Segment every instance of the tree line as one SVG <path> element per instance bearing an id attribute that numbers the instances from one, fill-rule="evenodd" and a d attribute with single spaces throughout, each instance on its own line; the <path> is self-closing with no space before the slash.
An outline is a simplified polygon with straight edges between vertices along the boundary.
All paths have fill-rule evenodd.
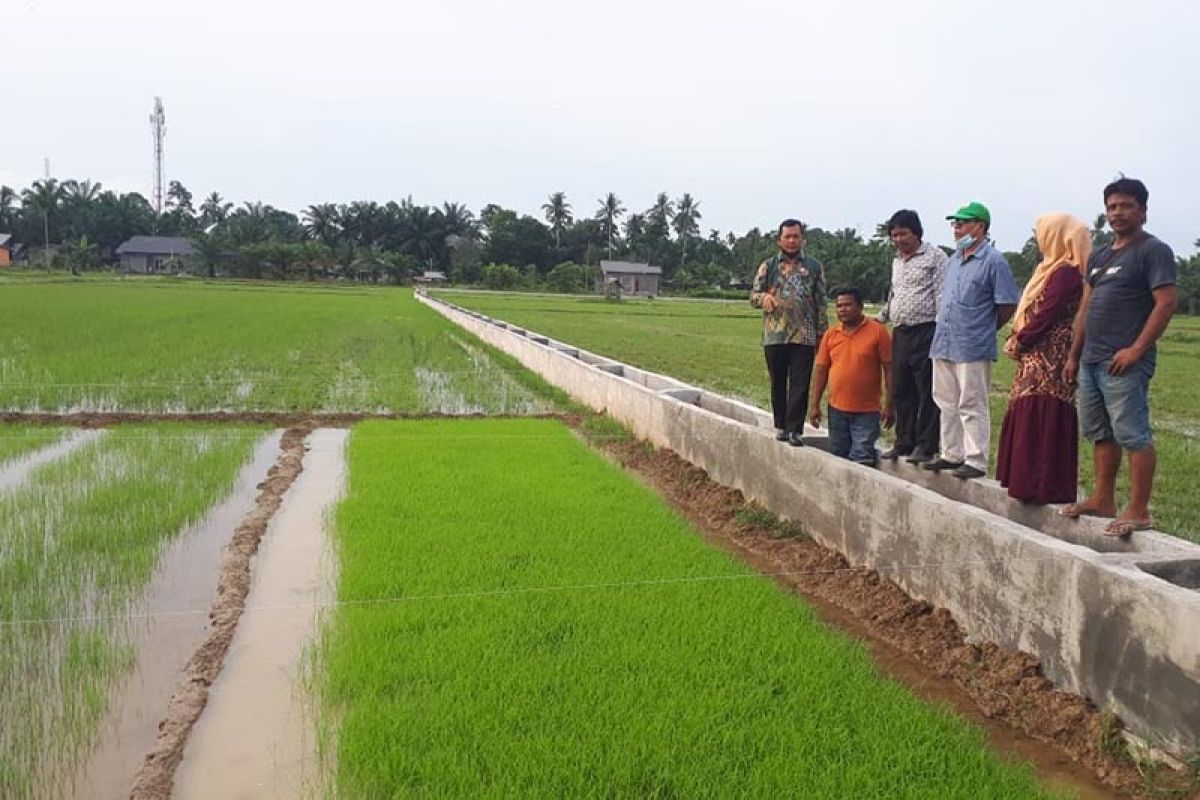
<path id="1" fill-rule="evenodd" d="M 298 215 L 258 201 L 237 206 L 214 191 L 198 202 L 180 181 L 170 181 L 161 215 L 138 193 L 115 193 L 97 182 L 48 178 L 19 191 L 0 185 L 0 232 L 11 232 L 31 262 L 50 244 L 56 264 L 77 271 L 113 265 L 118 245 L 135 235 L 181 236 L 191 240 L 201 274 L 274 279 L 344 277 L 360 280 L 404 282 L 425 271 L 441 271 L 454 283 L 502 288 L 548 288 L 563 291 L 590 290 L 600 258 L 647 262 L 663 269 L 665 287 L 682 293 L 717 294 L 748 282 L 758 264 L 775 252 L 775 221 L 739 234 L 702 229 L 702 203 L 687 192 L 674 199 L 663 191 L 647 209 L 630 210 L 614 192 L 597 199 L 591 211 L 577 210 L 562 191 L 550 194 L 536 216 L 489 203 L 476 214 L 461 202 L 424 206 L 409 198 L 382 203 L 365 200 L 311 205 Z M 889 287 L 892 252 L 884 223 L 866 235 L 851 227 L 832 230 L 808 227 L 806 251 L 826 265 L 830 285 L 857 285 L 869 300 L 883 301 Z M 1179 261 L 1182 308 L 1200 312 L 1200 253 Z M 1020 250 L 1005 253 L 1019 283 L 1026 281 L 1040 257 L 1032 235 Z M 1110 238 L 1101 214 L 1093 223 L 1093 240 L 1099 246 Z"/>

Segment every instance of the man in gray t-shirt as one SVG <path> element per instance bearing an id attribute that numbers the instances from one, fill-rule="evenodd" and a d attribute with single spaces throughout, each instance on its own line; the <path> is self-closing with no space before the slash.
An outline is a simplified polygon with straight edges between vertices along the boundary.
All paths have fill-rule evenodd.
<path id="1" fill-rule="evenodd" d="M 1084 515 L 1116 517 L 1105 529 L 1109 535 L 1121 536 L 1152 527 L 1149 502 L 1157 459 L 1149 421 L 1148 388 L 1156 366 L 1156 342 L 1166 328 L 1176 307 L 1176 263 L 1170 247 L 1144 231 L 1148 192 L 1139 180 L 1122 178 L 1104 188 L 1106 218 L 1116 237 L 1112 244 L 1096 251 L 1089 260 L 1082 301 L 1075 320 L 1072 347 L 1063 375 L 1070 384 L 1077 379 L 1080 426 L 1083 436 L 1094 443 L 1095 487 L 1088 499 L 1064 507 L 1060 513 L 1073 517 Z M 1131 487 L 1129 503 L 1117 517 L 1114 487 L 1123 449 L 1129 454 Z"/>

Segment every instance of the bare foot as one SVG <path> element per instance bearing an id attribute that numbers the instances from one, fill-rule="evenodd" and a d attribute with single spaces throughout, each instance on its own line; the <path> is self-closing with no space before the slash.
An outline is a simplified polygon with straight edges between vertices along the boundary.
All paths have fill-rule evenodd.
<path id="1" fill-rule="evenodd" d="M 1076 519 L 1081 516 L 1090 516 L 1106 518 L 1116 517 L 1115 503 L 1104 503 L 1090 498 L 1083 501 L 1069 504 L 1060 509 L 1058 513 L 1065 517 Z"/>

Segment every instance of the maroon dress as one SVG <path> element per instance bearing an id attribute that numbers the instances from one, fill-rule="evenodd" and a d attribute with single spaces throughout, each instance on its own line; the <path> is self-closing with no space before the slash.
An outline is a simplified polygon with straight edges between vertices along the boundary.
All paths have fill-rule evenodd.
<path id="1" fill-rule="evenodd" d="M 1062 371 L 1070 351 L 1073 319 L 1082 293 L 1082 278 L 1079 270 L 1065 267 L 1056 270 L 1032 308 L 1027 323 L 1016 336 L 1019 347 L 1018 365 L 1001 431 L 996 476 L 1012 498 L 1031 503 L 1074 502 L 1077 498 L 1078 476 L 1078 423 L 1074 399 L 1074 386 L 1064 383 Z"/>

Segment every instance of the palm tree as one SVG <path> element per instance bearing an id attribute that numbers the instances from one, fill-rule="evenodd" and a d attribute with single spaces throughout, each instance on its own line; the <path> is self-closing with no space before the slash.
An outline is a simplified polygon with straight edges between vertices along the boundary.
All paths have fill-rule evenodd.
<path id="1" fill-rule="evenodd" d="M 201 216 L 201 227 L 206 228 L 223 221 L 227 218 L 233 207 L 232 203 L 226 202 L 218 192 L 214 191 L 203 201 L 200 208 Z"/>
<path id="2" fill-rule="evenodd" d="M 444 202 L 441 211 L 446 235 L 453 235 L 473 240 L 477 238 L 479 233 L 479 224 L 472 213 L 465 204 L 453 202 Z"/>
<path id="3" fill-rule="evenodd" d="M 625 212 L 625 208 L 617 196 L 610 192 L 600 203 L 600 207 L 593 218 L 601 222 L 602 231 L 607 241 L 607 250 L 611 260 L 613 242 L 617 233 L 617 221 Z"/>
<path id="4" fill-rule="evenodd" d="M 13 230 L 15 221 L 15 211 L 14 207 L 17 196 L 16 192 L 8 186 L 0 186 L 0 232 L 8 232 Z"/>
<path id="5" fill-rule="evenodd" d="M 324 203 L 309 206 L 302 214 L 304 221 L 304 226 L 310 237 L 330 247 L 334 247 L 338 241 L 343 231 L 341 213 L 337 205 L 330 203 Z"/>
<path id="6" fill-rule="evenodd" d="M 52 214 L 56 213 L 66 196 L 66 192 L 62 185 L 54 178 L 48 178 L 44 180 L 35 181 L 30 188 L 24 191 L 22 197 L 23 208 L 28 211 L 40 213 L 43 219 L 44 235 L 44 259 L 48 265 L 49 255 L 49 219 Z"/>
<path id="7" fill-rule="evenodd" d="M 672 220 L 672 225 L 681 243 L 681 266 L 686 263 L 687 243 L 687 236 L 698 234 L 699 230 L 698 221 L 702 216 L 699 210 L 700 203 L 694 200 L 690 194 L 686 193 L 677 201 L 675 214 Z"/>
<path id="8" fill-rule="evenodd" d="M 549 201 L 541 207 L 555 237 L 555 246 L 558 250 L 561 245 L 561 233 L 565 228 L 573 223 L 572 207 L 566 200 L 564 191 L 555 192 L 549 196 Z"/>
<path id="9" fill-rule="evenodd" d="M 74 204 L 86 204 L 97 199 L 102 189 L 102 183 L 94 182 L 89 179 L 83 181 L 69 180 L 63 182 L 64 200 Z"/>

